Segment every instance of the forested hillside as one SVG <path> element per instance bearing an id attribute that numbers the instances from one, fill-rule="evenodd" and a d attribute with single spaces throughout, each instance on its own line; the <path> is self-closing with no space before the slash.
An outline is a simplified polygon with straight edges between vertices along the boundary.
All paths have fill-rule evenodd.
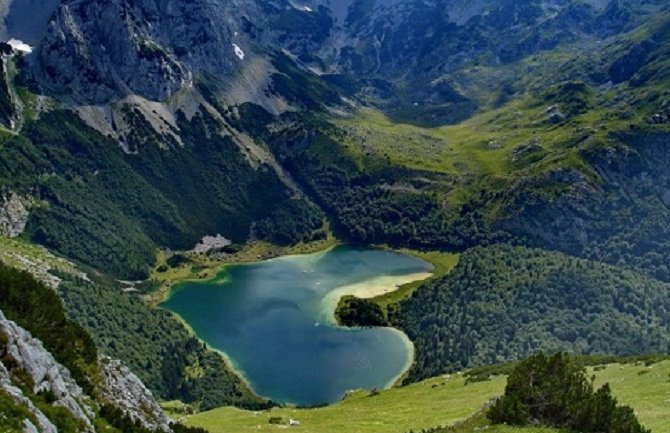
<path id="1" fill-rule="evenodd" d="M 245 384 L 227 367 L 219 354 L 209 350 L 174 317 L 165 310 L 150 307 L 137 295 L 125 293 L 118 287 L 83 281 L 64 274 L 59 290 L 70 315 L 74 321 L 89 330 L 100 350 L 112 357 L 122 359 L 158 397 L 164 400 L 181 400 L 205 410 L 227 404 L 250 408 L 266 407 L 269 403 L 253 395 Z"/>
<path id="2" fill-rule="evenodd" d="M 120 145 L 87 126 L 71 112 L 56 111 L 44 114 L 24 127 L 21 136 L 3 136 L 0 157 L 0 177 L 4 186 L 31 198 L 35 203 L 26 228 L 26 237 L 66 256 L 92 266 L 106 273 L 129 279 L 144 279 L 155 260 L 155 251 L 158 245 L 180 249 L 190 249 L 206 234 L 224 233 L 234 241 L 240 242 L 250 237 L 252 223 L 262 223 L 262 233 L 269 241 L 286 242 L 309 237 L 312 230 L 322 227 L 321 212 L 306 200 L 294 196 L 268 166 L 252 168 L 229 137 L 211 135 L 206 131 L 219 128 L 214 120 L 203 115 L 188 121 L 182 117 L 183 145 L 173 142 L 166 143 L 140 117 L 134 117 L 136 124 L 127 145 L 135 150 L 131 153 L 124 152 Z M 286 232 L 283 238 L 274 235 Z"/>
<path id="3" fill-rule="evenodd" d="M 32 431 L 74 433 L 95 432 L 142 433 L 201 432 L 172 422 L 165 416 L 152 395 L 132 373 L 120 367 L 118 362 L 101 356 L 93 340 L 84 328 L 69 319 L 56 292 L 26 272 L 0 264 L 0 430 L 9 433 Z"/>
<path id="4" fill-rule="evenodd" d="M 391 321 L 406 332 L 416 345 L 416 360 L 408 378 L 410 382 L 469 367 L 517 359 L 539 351 L 552 352 L 566 350 L 588 354 L 628 354 L 670 352 L 670 323 L 667 312 L 670 308 L 670 285 L 656 281 L 624 267 L 614 267 L 553 252 L 503 245 L 477 247 L 462 255 L 458 265 L 448 276 L 423 286 L 409 299 L 400 303 L 390 314 Z"/>
<path id="5" fill-rule="evenodd" d="M 417 348 L 406 383 L 471 367 L 517 360 L 537 351 L 627 355 L 670 351 L 670 9 L 668 0 L 258 0 L 52 0 L 28 21 L 35 0 L 11 0 L 0 6 L 0 99 L 0 253 L 3 261 L 30 271 L 50 288 L 0 263 L 0 310 L 35 335 L 84 388 L 95 387 L 101 353 L 122 360 L 160 400 L 180 400 L 196 410 L 234 405 L 255 410 L 273 405 L 259 396 L 177 318 L 154 305 L 179 278 L 213 276 L 226 261 L 263 261 L 275 251 L 300 251 L 337 242 L 461 256 L 456 269 L 399 291 L 399 304 L 349 298 L 340 304 L 339 318 L 345 325 L 392 325 L 406 332 Z M 134 430 L 133 421 L 104 404 L 93 411 L 103 427 Z M 210 249 L 192 250 L 208 234 L 222 243 Z M 50 395 L 33 397 L 48 406 Z"/>

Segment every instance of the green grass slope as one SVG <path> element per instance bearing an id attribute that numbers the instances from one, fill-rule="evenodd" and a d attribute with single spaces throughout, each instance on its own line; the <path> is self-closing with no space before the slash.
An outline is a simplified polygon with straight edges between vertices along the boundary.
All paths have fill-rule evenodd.
<path id="1" fill-rule="evenodd" d="M 203 427 L 214 433 L 238 433 L 248 431 L 277 431 L 277 426 L 269 423 L 270 418 L 277 417 L 286 422 L 290 419 L 298 420 L 302 424 L 294 430 L 308 433 L 405 433 L 442 426 L 446 427 L 458 425 L 455 429 L 446 428 L 444 432 L 472 433 L 486 428 L 486 432 L 505 433 L 542 433 L 559 432 L 555 429 L 539 428 L 518 428 L 503 426 L 489 426 L 490 422 L 480 415 L 476 415 L 490 399 L 502 394 L 506 381 L 502 375 L 487 381 L 467 383 L 464 375 L 455 374 L 431 379 L 404 387 L 382 391 L 377 395 L 362 391 L 356 392 L 341 402 L 324 408 L 310 409 L 279 408 L 260 412 L 245 411 L 233 408 L 221 408 L 187 417 L 185 421 L 187 425 Z M 620 403 L 634 408 L 641 422 L 654 433 L 670 433 L 670 360 L 647 366 L 643 363 L 613 364 L 589 368 L 589 372 L 595 374 L 597 386 L 605 382 L 610 383 L 614 395 Z"/>
<path id="2" fill-rule="evenodd" d="M 405 433 L 412 429 L 417 430 L 439 426 L 448 426 L 459 420 L 464 420 L 481 408 L 484 403 L 502 392 L 506 380 L 502 377 L 486 381 L 465 385 L 465 378 L 460 375 L 453 375 L 448 378 L 437 378 L 405 387 L 387 390 L 375 395 L 365 391 L 357 391 L 341 402 L 324 408 L 308 409 L 278 408 L 258 413 L 231 408 L 223 408 L 201 413 L 187 418 L 186 425 L 205 427 L 212 433 L 242 432 L 247 430 L 264 431 L 276 431 L 277 427 L 268 423 L 271 417 L 281 417 L 286 423 L 290 419 L 295 419 L 301 422 L 300 431 L 314 433 Z"/>
<path id="3" fill-rule="evenodd" d="M 463 250 L 476 245 L 512 240 L 612 263 L 634 260 L 638 268 L 665 281 L 670 274 L 657 255 L 665 256 L 670 215 L 663 201 L 663 181 L 654 185 L 636 174 L 651 171 L 656 179 L 667 178 L 665 146 L 670 128 L 666 120 L 670 35 L 670 16 L 666 10 L 636 28 L 628 28 L 625 33 L 567 43 L 501 64 L 472 62 L 442 78 L 469 98 L 480 97 L 479 110 L 458 124 L 429 127 L 404 123 L 376 109 L 362 109 L 345 118 L 326 114 L 288 113 L 274 120 L 246 106 L 239 113 L 261 120 L 252 126 L 247 118 L 237 121 L 259 140 L 264 140 L 304 189 L 327 213 L 338 236 L 352 241 L 424 249 Z M 619 165 L 620 176 L 612 178 L 604 165 Z M 645 225 L 646 236 L 634 228 Z"/>

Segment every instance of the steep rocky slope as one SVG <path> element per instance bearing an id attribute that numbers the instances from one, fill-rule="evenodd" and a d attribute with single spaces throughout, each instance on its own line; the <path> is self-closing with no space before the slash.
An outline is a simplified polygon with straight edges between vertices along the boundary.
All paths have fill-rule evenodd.
<path id="1" fill-rule="evenodd" d="M 73 378 L 68 369 L 56 361 L 50 352 L 45 349 L 42 342 L 32 337 L 30 333 L 7 319 L 0 310 L 0 393 L 5 393 L 17 405 L 28 410 L 29 416 L 23 420 L 24 431 L 31 432 L 36 431 L 50 433 L 60 431 L 74 431 L 91 432 L 98 431 L 99 425 L 97 410 L 102 402 L 120 407 L 125 414 L 148 430 L 154 431 L 171 432 L 170 423 L 150 393 L 134 375 L 117 361 L 106 359 L 101 360 L 105 379 L 100 385 L 101 392 L 95 399 L 85 393 Z"/>
<path id="2" fill-rule="evenodd" d="M 445 0 L 434 2 L 415 0 L 410 2 L 365 0 L 344 2 L 316 1 L 297 3 L 284 0 L 249 2 L 218 2 L 140 1 L 115 0 L 110 2 L 66 1 L 59 6 L 33 59 L 36 80 L 50 92 L 65 93 L 80 102 L 103 103 L 134 94 L 162 102 L 182 89 L 192 88 L 203 76 L 212 77 L 227 89 L 219 95 L 246 93 L 246 97 L 235 102 L 253 102 L 269 107 L 268 95 L 281 99 L 271 53 L 285 52 L 305 69 L 331 78 L 344 93 L 382 106 L 399 118 L 414 121 L 429 118 L 432 123 L 458 122 L 473 113 L 478 106 L 476 97 L 451 76 L 467 66 L 495 66 L 513 63 L 529 55 L 584 41 L 597 41 L 634 28 L 662 6 L 664 1 L 606 2 L 536 1 L 510 2 Z M 251 76 L 262 92 L 243 91 L 245 80 L 239 76 Z M 417 118 L 415 105 L 421 105 L 424 113 Z"/>
<path id="3" fill-rule="evenodd" d="M 0 370 L 6 385 L 5 391 L 11 390 L 12 384 L 7 366 L 9 366 L 15 376 L 23 372 L 26 376 L 21 378 L 24 386 L 28 386 L 28 392 L 36 395 L 41 393 L 53 395 L 53 406 L 65 408 L 75 419 L 81 423 L 85 431 L 93 431 L 92 421 L 94 414 L 89 402 L 86 401 L 82 390 L 72 378 L 68 370 L 56 362 L 52 355 L 45 349 L 40 341 L 33 338 L 28 332 L 9 321 L 0 313 L 0 334 L 3 338 L 2 356 L 3 360 L 0 366 Z M 35 408 L 31 408 L 32 413 L 39 418 L 45 418 L 44 414 Z M 16 400 L 20 402 L 28 400 L 19 389 Z"/>

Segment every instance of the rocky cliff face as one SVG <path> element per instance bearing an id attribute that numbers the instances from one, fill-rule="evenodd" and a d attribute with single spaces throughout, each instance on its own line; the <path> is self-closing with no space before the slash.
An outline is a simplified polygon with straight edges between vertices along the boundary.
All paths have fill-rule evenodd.
<path id="1" fill-rule="evenodd" d="M 73 97 L 79 104 L 102 104 L 134 94 L 155 101 L 164 101 L 203 77 L 213 78 L 226 85 L 225 92 L 236 102 L 254 102 L 276 112 L 283 103 L 271 97 L 278 86 L 273 81 L 273 53 L 286 52 L 303 70 L 316 74 L 346 74 L 358 83 L 350 91 L 368 102 L 380 100 L 388 106 L 412 106 L 416 101 L 432 105 L 456 104 L 451 111 L 464 111 L 444 116 L 444 122 L 458 121 L 476 108 L 445 77 L 470 63 L 494 66 L 515 61 L 529 54 L 554 48 L 561 44 L 603 37 L 631 28 L 635 16 L 650 13 L 663 4 L 662 0 L 622 2 L 599 0 L 582 1 L 556 0 L 533 1 L 395 0 L 282 0 L 246 1 L 114 0 L 108 1 L 62 0 L 33 57 L 35 76 L 46 92 Z"/>
<path id="2" fill-rule="evenodd" d="M 44 413 L 35 406 L 30 399 L 26 397 L 21 389 L 13 385 L 9 372 L 2 362 L 0 362 L 0 391 L 5 393 L 17 404 L 27 409 L 29 413 L 34 417 L 35 421 L 27 419 L 23 420 L 24 430 L 27 433 L 39 432 L 44 433 L 57 433 L 57 429 Z"/>
<path id="3" fill-rule="evenodd" d="M 205 73 L 230 74 L 248 55 L 247 44 L 242 36 L 243 2 L 156 0 L 131 1 L 127 0 L 97 1 L 81 0 L 63 0 L 59 6 L 37 51 L 35 59 L 39 71 L 38 78 L 43 85 L 54 90 L 66 91 L 81 100 L 98 103 L 125 96 L 135 94 L 154 100 L 165 100 L 179 90 L 193 84 L 193 74 Z"/>
<path id="4" fill-rule="evenodd" d="M 131 372 L 129 368 L 124 365 L 119 361 L 103 357 L 100 361 L 104 377 L 104 383 L 101 394 L 103 398 L 122 410 L 134 421 L 138 422 L 144 427 L 153 431 L 171 432 L 170 421 L 157 403 L 152 394 L 144 385 L 136 375 Z"/>
<path id="5" fill-rule="evenodd" d="M 41 431 L 56 431 L 43 414 L 33 408 L 24 395 L 19 389 L 11 385 L 11 371 L 20 371 L 29 378 L 28 384 L 24 382 L 24 386 L 29 386 L 32 393 L 37 394 L 46 392 L 53 396 L 53 405 L 64 408 L 85 426 L 86 431 L 94 431 L 92 421 L 95 415 L 89 398 L 85 396 L 82 390 L 73 379 L 67 369 L 57 362 L 49 352 L 45 349 L 40 341 L 34 338 L 25 330 L 10 321 L 0 312 L 0 335 L 1 339 L 0 352 L 3 358 L 0 362 L 0 378 L 6 391 L 16 399 L 17 403 L 26 405 L 38 419 Z"/>
<path id="6" fill-rule="evenodd" d="M 102 379 L 94 398 L 85 394 L 66 368 L 57 362 L 51 354 L 45 349 L 40 341 L 32 337 L 30 333 L 7 319 L 0 310 L 0 392 L 6 393 L 17 404 L 28 410 L 33 419 L 24 420 L 25 432 L 57 433 L 58 430 L 51 420 L 32 402 L 31 397 L 47 393 L 51 396 L 49 401 L 53 406 L 65 408 L 81 425 L 84 432 L 95 432 L 93 421 L 96 416 L 95 409 L 100 404 L 107 404 L 121 409 L 124 414 L 144 427 L 152 431 L 171 432 L 170 421 L 165 415 L 151 393 L 132 372 L 118 361 L 103 357 L 100 360 Z"/>
<path id="7" fill-rule="evenodd" d="M 16 103 L 9 77 L 9 68 L 14 51 L 10 44 L 1 43 L 0 46 L 0 126 L 10 129 L 15 129 L 17 117 Z"/>

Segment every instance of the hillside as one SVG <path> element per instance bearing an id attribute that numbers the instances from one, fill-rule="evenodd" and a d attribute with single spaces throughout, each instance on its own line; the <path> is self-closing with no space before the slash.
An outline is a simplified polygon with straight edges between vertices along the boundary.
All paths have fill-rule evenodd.
<path id="1" fill-rule="evenodd" d="M 17 387 L 27 399 L 12 398 L 12 417 L 39 421 L 34 405 L 62 431 L 134 430 L 129 400 L 107 406 L 98 385 L 121 370 L 156 412 L 156 401 L 178 401 L 199 412 L 187 421 L 215 432 L 249 428 L 272 429 L 266 417 L 299 418 L 305 431 L 399 432 L 437 428 L 474 416 L 454 431 L 484 429 L 486 421 L 475 413 L 502 390 L 503 378 L 467 384 L 457 371 L 522 359 L 539 350 L 618 356 L 670 351 L 670 4 L 665 0 L 9 0 L 0 5 L 0 305 L 3 327 L 43 345 L 42 358 L 71 376 L 81 424 L 51 404 L 54 397 L 24 381 L 25 370 L 0 357 L 7 371 L 2 383 Z M 158 306 L 174 284 L 186 279 L 208 280 L 226 265 L 321 249 L 339 243 L 410 252 L 436 263 L 435 277 L 374 299 L 348 298 L 340 303 L 339 320 L 345 325 L 391 325 L 405 332 L 416 348 L 414 363 L 402 380 L 408 386 L 371 395 L 359 391 L 337 405 L 309 410 L 276 407 L 253 391 L 224 357 L 199 340 L 187 324 Z M 665 432 L 667 361 L 650 367 L 611 365 L 596 372 L 623 402 L 632 404 L 653 432 Z M 542 428 L 518 430 L 497 426 L 489 431 L 551 432 Z M 0 404 L 8 407 L 8 396 L 0 392 Z"/>
<path id="2" fill-rule="evenodd" d="M 151 308 L 140 296 L 135 287 L 130 289 L 119 282 L 92 273 L 93 280 L 71 263 L 50 253 L 44 249 L 21 241 L 1 239 L 0 244 L 0 260 L 17 268 L 27 270 L 49 286 L 49 291 L 31 302 L 44 302 L 45 306 L 38 304 L 34 308 L 49 308 L 54 302 L 61 303 L 55 294 L 60 295 L 69 323 L 85 329 L 87 338 L 92 339 L 99 352 L 123 361 L 160 400 L 177 399 L 207 409 L 226 404 L 233 404 L 249 408 L 266 407 L 265 401 L 253 395 L 237 376 L 228 369 L 220 355 L 207 349 L 202 343 L 192 336 L 176 318 L 162 310 Z M 25 291 L 13 290 L 14 302 L 20 301 L 26 295 Z M 66 338 L 66 334 L 60 329 L 60 339 Z M 20 320 L 25 326 L 27 318 Z M 41 301 L 47 296 L 49 301 Z M 8 313 L 6 307 L 0 307 Z M 5 286 L 6 291 L 12 286 Z"/>
<path id="3" fill-rule="evenodd" d="M 101 356 L 89 334 L 80 326 L 69 320 L 56 293 L 24 271 L 19 271 L 2 264 L 0 268 L 0 402 L 0 427 L 7 432 L 41 431 L 46 432 L 83 432 L 102 431 L 130 433 L 172 432 L 171 422 L 163 413 L 151 394 L 137 377 L 118 361 Z"/>
<path id="4" fill-rule="evenodd" d="M 452 374 L 416 383 L 405 387 L 382 391 L 377 395 L 361 391 L 354 393 L 342 402 L 325 408 L 309 409 L 275 409 L 258 413 L 231 408 L 224 408 L 185 417 L 187 425 L 205 427 L 213 433 L 237 432 L 251 429 L 262 431 L 273 431 L 277 428 L 268 422 L 271 417 L 280 417 L 286 422 L 291 418 L 301 422 L 300 430 L 312 433 L 358 432 L 363 433 L 402 433 L 415 432 L 440 426 L 450 426 L 463 421 L 478 413 L 489 399 L 501 394 L 505 385 L 505 376 L 498 376 L 488 380 L 467 383 L 467 374 Z M 623 404 L 630 405 L 634 408 L 643 424 L 650 428 L 653 433 L 669 432 L 670 421 L 667 401 L 670 391 L 670 362 L 664 361 L 647 367 L 642 363 L 611 364 L 589 368 L 596 376 L 596 384 L 610 383 L 615 397 Z M 538 428 L 515 428 L 500 426 L 492 426 L 485 430 L 500 433 L 516 432 L 523 433 L 552 433 L 558 430 Z M 468 432 L 479 431 L 491 422 L 476 416 L 462 426 L 444 431 Z"/>
<path id="5" fill-rule="evenodd" d="M 470 250 L 462 255 L 456 268 L 447 276 L 421 287 L 389 313 L 390 321 L 408 334 L 416 346 L 415 363 L 409 374 L 409 380 L 422 379 L 471 367 L 513 360 L 540 351 L 574 350 L 578 353 L 630 355 L 640 353 L 660 353 L 669 351 L 667 310 L 670 306 L 670 286 L 625 269 L 573 258 L 557 253 L 503 245 Z"/>
<path id="6" fill-rule="evenodd" d="M 481 2 L 471 8 L 452 0 L 444 0 L 423 11 L 417 4 L 352 6 L 343 25 L 339 9 L 321 2 L 306 13 L 281 1 L 254 5 L 185 7 L 174 17 L 152 12 L 152 6 L 116 1 L 104 5 L 83 3 L 71 21 L 62 7 L 28 62 L 18 61 L 17 93 L 23 97 L 6 111 L 22 111 L 21 135 L 4 137 L 2 184 L 32 205 L 23 236 L 111 275 L 133 279 L 146 278 L 157 247 L 191 249 L 203 235 L 220 234 L 238 243 L 259 238 L 284 245 L 313 238 L 327 216 L 339 237 L 349 241 L 406 247 L 456 250 L 511 239 L 611 263 L 626 259 L 662 280 L 669 273 L 656 257 L 665 255 L 668 220 L 664 183 L 636 177 L 636 173 L 654 173 L 653 179 L 667 178 L 662 164 L 668 132 L 666 110 L 668 18 L 662 2 L 527 4 Z M 184 17 L 191 13 L 233 24 L 228 28 L 205 27 L 207 36 L 191 54 L 166 27 L 171 20 L 184 23 L 180 36 L 197 39 L 198 26 Z M 421 22 L 438 15 L 419 53 L 411 47 L 420 36 L 409 26 L 395 25 L 380 31 L 377 23 L 392 15 Z M 356 51 L 347 46 L 365 35 L 385 36 L 374 68 L 353 60 L 371 55 L 364 44 Z M 97 45 L 113 42 L 132 51 L 132 58 L 98 50 Z M 84 15 L 110 21 L 98 27 L 82 22 Z M 326 47 L 341 37 L 345 46 L 332 47 L 338 55 L 329 58 Z M 227 48 L 233 43 L 245 53 L 239 58 Z M 322 45 L 315 58 L 301 52 Z M 513 30 L 505 25 L 507 17 L 515 17 Z M 467 115 L 451 122 L 440 116 Z M 204 51 L 220 52 L 217 62 Z M 398 109 L 414 120 L 398 119 Z M 398 78 L 413 73 L 412 83 Z M 420 93 L 411 86 L 432 88 Z M 304 26 L 286 26 L 290 22 L 304 22 Z M 266 23 L 273 32 L 258 31 Z M 78 55 L 85 47 L 91 58 Z"/>

